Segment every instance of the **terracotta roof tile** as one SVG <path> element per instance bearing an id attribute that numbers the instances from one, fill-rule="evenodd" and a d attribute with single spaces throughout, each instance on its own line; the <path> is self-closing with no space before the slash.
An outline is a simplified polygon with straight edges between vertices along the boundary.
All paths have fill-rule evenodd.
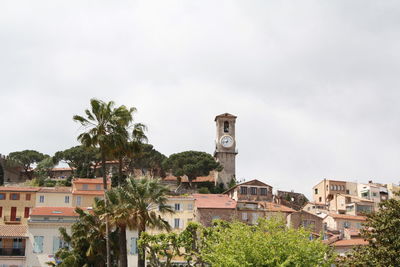
<path id="1" fill-rule="evenodd" d="M 83 184 L 81 183 L 88 184 L 103 184 L 103 178 L 76 178 L 72 180 L 73 183 L 78 184 Z M 110 179 L 108 179 L 107 184 L 111 183 Z"/>
<path id="2" fill-rule="evenodd" d="M 104 195 L 104 191 L 102 190 L 73 190 L 72 193 L 74 195 L 101 195 L 99 196 Z"/>
<path id="3" fill-rule="evenodd" d="M 366 217 L 364 216 L 358 216 L 343 214 L 339 214 L 329 213 L 328 216 L 330 216 L 336 219 L 341 219 L 352 220 L 365 221 L 366 219 Z"/>
<path id="4" fill-rule="evenodd" d="M 368 245 L 368 241 L 365 240 L 360 238 L 356 238 L 358 239 L 351 239 L 343 240 L 339 240 L 331 244 L 332 245 L 336 247 L 350 246 L 363 245 Z"/>
<path id="5" fill-rule="evenodd" d="M 0 225 L 0 237 L 23 237 L 27 237 L 27 226 L 25 225 Z"/>
<path id="6" fill-rule="evenodd" d="M 261 202 L 260 205 L 268 211 L 275 212 L 295 212 L 295 210 L 291 208 L 284 205 L 274 203 L 270 202 Z"/>
<path id="7" fill-rule="evenodd" d="M 53 168 L 50 170 L 54 172 L 59 171 L 71 171 L 76 168 L 72 168 L 74 169 L 67 167 L 63 167 L 65 168 Z"/>
<path id="8" fill-rule="evenodd" d="M 235 209 L 236 207 L 236 201 L 232 199 L 226 195 L 222 194 L 192 194 L 195 199 L 195 204 L 197 208 L 205 208 L 224 209 Z"/>
<path id="9" fill-rule="evenodd" d="M 32 209 L 30 216 L 58 216 L 58 217 L 62 216 L 73 217 L 78 216 L 76 212 L 75 211 L 75 207 L 36 207 Z"/>
<path id="10" fill-rule="evenodd" d="M 37 192 L 39 189 L 39 187 L 13 187 L 4 186 L 0 187 L 0 192 L 5 192 L 3 191 L 12 192 Z"/>
<path id="11" fill-rule="evenodd" d="M 72 189 L 71 187 L 41 187 L 38 191 L 38 192 L 45 193 L 71 193 Z"/>

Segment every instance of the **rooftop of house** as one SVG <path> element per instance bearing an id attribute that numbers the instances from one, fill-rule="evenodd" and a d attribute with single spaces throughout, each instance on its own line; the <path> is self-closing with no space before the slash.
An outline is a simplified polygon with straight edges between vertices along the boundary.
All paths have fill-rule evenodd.
<path id="1" fill-rule="evenodd" d="M 62 216 L 71 217 L 75 217 L 79 215 L 75 212 L 75 207 L 36 207 L 32 209 L 30 216 L 55 216 L 59 217 Z"/>
<path id="2" fill-rule="evenodd" d="M 197 208 L 204 208 L 223 209 L 235 209 L 237 204 L 235 200 L 231 199 L 229 196 L 222 194 L 193 194 L 193 196 L 195 200 L 195 204 Z"/>
<path id="3" fill-rule="evenodd" d="M 0 188 L 0 192 L 37 192 L 39 189 L 39 187 L 23 187 L 5 186 L 1 186 Z"/>
<path id="4" fill-rule="evenodd" d="M 72 189 L 71 187 L 42 187 L 37 191 L 40 193 L 71 193 Z"/>
<path id="5" fill-rule="evenodd" d="M 329 183 L 328 182 L 330 183 L 331 182 L 343 183 L 347 183 L 346 181 L 334 180 L 327 179 L 323 179 L 314 186 L 312 187 L 314 188 L 316 187 L 325 181 L 325 182 Z"/>
<path id="6" fill-rule="evenodd" d="M 333 217 L 331 218 L 340 219 L 350 220 L 365 221 L 366 219 L 366 217 L 364 216 L 355 216 L 353 215 L 341 214 L 330 213 L 327 215 Z"/>
<path id="7" fill-rule="evenodd" d="M 374 201 L 367 199 L 352 195 L 347 194 L 343 194 L 339 193 L 337 194 L 345 197 L 350 197 L 350 198 L 365 202 L 369 202 L 373 203 Z"/>
<path id="8" fill-rule="evenodd" d="M 266 210 L 266 211 L 275 212 L 295 212 L 295 210 L 291 208 L 284 205 L 274 203 L 270 202 L 260 202 L 260 206 Z"/>
<path id="9" fill-rule="evenodd" d="M 240 186 L 246 185 L 250 186 L 254 185 L 255 186 L 261 186 L 268 187 L 272 188 L 273 187 L 269 185 L 256 179 L 254 179 L 252 180 L 243 182 L 232 187 L 225 191 L 224 194 L 225 194 L 235 189 Z"/>
<path id="10" fill-rule="evenodd" d="M 27 237 L 27 226 L 25 225 L 0 225 L 0 237 L 3 238 L 7 237 L 10 238 L 16 238 Z"/>
<path id="11" fill-rule="evenodd" d="M 71 181 L 75 184 L 103 184 L 103 178 L 76 178 Z M 111 180 L 109 179 L 107 179 L 107 183 L 110 184 L 111 182 Z"/>
<path id="12" fill-rule="evenodd" d="M 73 190 L 72 193 L 74 195 L 93 195 L 100 196 L 104 195 L 104 191 L 102 190 Z"/>
<path id="13" fill-rule="evenodd" d="M 76 168 L 63 167 L 59 167 L 57 168 L 53 168 L 50 170 L 54 172 L 59 171 L 71 171 Z"/>
<path id="14" fill-rule="evenodd" d="M 361 238 L 356 238 L 354 239 L 344 239 L 333 242 L 331 245 L 335 247 L 345 247 L 350 246 L 363 245 L 367 245 L 368 243 L 369 242 Z"/>

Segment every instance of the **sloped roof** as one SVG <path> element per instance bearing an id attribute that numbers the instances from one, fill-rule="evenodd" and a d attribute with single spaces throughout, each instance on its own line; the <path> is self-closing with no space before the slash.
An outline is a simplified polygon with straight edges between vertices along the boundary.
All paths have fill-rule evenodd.
<path id="1" fill-rule="evenodd" d="M 96 195 L 100 196 L 104 195 L 104 191 L 102 190 L 73 190 L 72 193 L 74 195 Z"/>
<path id="2" fill-rule="evenodd" d="M 193 194 L 193 196 L 195 200 L 195 206 L 198 208 L 204 208 L 223 209 L 235 209 L 237 204 L 235 200 L 232 199 L 226 195 L 222 194 Z"/>
<path id="3" fill-rule="evenodd" d="M 54 216 L 61 217 L 59 216 L 74 217 L 79 215 L 75 212 L 75 207 L 36 207 L 32 209 L 30 216 Z"/>
<path id="4" fill-rule="evenodd" d="M 39 187 L 13 187 L 4 186 L 0 187 L 0 192 L 5 192 L 3 191 L 12 192 L 37 192 L 39 189 Z"/>
<path id="5" fill-rule="evenodd" d="M 273 212 L 295 212 L 295 210 L 291 208 L 284 205 L 274 203 L 270 202 L 261 202 L 260 205 L 268 211 Z"/>
<path id="6" fill-rule="evenodd" d="M 15 238 L 27 237 L 27 226 L 25 225 L 0 225 L 0 237 L 2 238 L 6 237 Z"/>
<path id="7" fill-rule="evenodd" d="M 103 178 L 76 178 L 72 180 L 73 183 L 78 184 L 103 184 Z M 110 179 L 107 179 L 107 182 L 108 184 L 111 183 Z"/>
<path id="8" fill-rule="evenodd" d="M 339 240 L 332 243 L 331 245 L 337 247 L 355 246 L 358 245 L 368 245 L 368 241 L 365 240 L 361 238 L 357 238 L 355 239 Z"/>
<path id="9" fill-rule="evenodd" d="M 72 187 L 42 187 L 40 188 L 39 188 L 38 192 L 43 193 L 70 193 L 72 191 Z"/>
<path id="10" fill-rule="evenodd" d="M 262 186 L 271 187 L 271 188 L 273 187 L 265 183 L 260 181 L 257 179 L 252 179 L 254 180 L 247 181 L 236 185 L 225 191 L 224 194 L 225 194 L 238 187 L 243 185 L 247 185 L 251 186 L 249 185 Z"/>
<path id="11" fill-rule="evenodd" d="M 352 220 L 365 221 L 366 219 L 366 217 L 364 216 L 358 216 L 343 214 L 339 214 L 329 213 L 328 216 L 330 216 L 336 219 L 341 219 Z"/>

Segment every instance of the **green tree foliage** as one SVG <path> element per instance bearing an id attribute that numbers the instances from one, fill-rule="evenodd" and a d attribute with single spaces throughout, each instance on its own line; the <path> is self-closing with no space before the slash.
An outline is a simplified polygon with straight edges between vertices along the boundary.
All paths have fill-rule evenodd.
<path id="1" fill-rule="evenodd" d="M 68 164 L 68 166 L 72 169 L 75 176 L 80 177 L 84 177 L 91 178 L 95 176 L 95 171 L 98 164 L 100 160 L 100 155 L 98 149 L 91 147 L 87 147 L 80 145 L 81 146 L 76 146 L 65 150 L 56 152 L 54 156 L 54 161 L 58 163 L 58 162 L 62 161 Z"/>
<path id="2" fill-rule="evenodd" d="M 52 157 L 48 156 L 46 157 L 38 163 L 35 169 L 35 176 L 40 179 L 45 179 L 50 177 L 51 179 L 51 172 L 55 165 L 55 164 Z"/>
<path id="3" fill-rule="evenodd" d="M 158 151 L 150 144 L 142 144 L 139 148 L 137 152 L 132 156 L 130 164 L 131 169 L 139 169 L 142 171 L 142 175 L 150 174 L 151 177 L 161 177 L 165 176 L 165 171 L 163 168 L 163 162 L 167 157 Z"/>
<path id="4" fill-rule="evenodd" d="M 79 219 L 71 227 L 71 235 L 68 234 L 65 228 L 60 228 L 60 231 L 62 239 L 69 244 L 70 248 L 62 248 L 57 251 L 56 256 L 62 262 L 56 266 L 65 267 L 79 267 L 83 266 L 92 267 L 101 267 L 106 266 L 106 230 L 105 221 L 101 219 L 104 213 L 105 215 L 104 201 L 96 199 L 92 212 L 84 211 L 80 208 L 76 208 L 76 211 L 79 215 Z M 112 266 L 116 266 L 118 259 L 119 250 L 118 241 L 118 232 L 115 230 L 110 233 L 111 257 Z"/>
<path id="5" fill-rule="evenodd" d="M 30 171 L 33 164 L 38 163 L 48 156 L 37 151 L 33 150 L 22 150 L 24 151 L 19 151 L 10 153 L 8 156 L 9 159 L 14 162 L 23 166 L 24 171 L 26 175 L 31 180 L 33 176 L 31 171 Z"/>
<path id="6" fill-rule="evenodd" d="M 196 223 L 190 223 L 186 229 L 180 234 L 171 233 L 152 236 L 148 234 L 142 236 L 138 243 L 140 247 L 147 250 L 150 266 L 172 266 L 172 258 L 177 257 L 183 257 L 186 261 L 188 266 L 202 266 L 206 265 L 217 266 L 302 266 L 330 266 L 333 260 L 332 250 L 320 240 L 309 240 L 310 232 L 303 229 L 298 230 L 286 228 L 284 222 L 274 219 L 269 220 L 261 219 L 257 225 L 251 226 L 238 222 L 231 223 L 222 221 L 214 221 L 213 227 L 204 227 Z"/>
<path id="7" fill-rule="evenodd" d="M 178 153 L 170 155 L 163 163 L 165 169 L 171 171 L 173 175 L 179 178 L 185 175 L 187 176 L 190 183 L 197 177 L 201 176 L 205 176 L 209 175 L 210 171 L 216 170 L 217 171 L 221 171 L 222 167 L 211 155 L 205 152 L 191 151 L 186 151 L 184 152 Z"/>
<path id="8" fill-rule="evenodd" d="M 364 266 L 391 267 L 400 266 L 400 200 L 394 199 L 390 199 L 379 204 L 380 208 L 378 212 L 372 213 L 367 215 L 367 220 L 360 234 L 370 243 L 368 245 L 356 248 L 354 252 L 349 255 L 343 261 L 338 263 L 341 266 Z"/>

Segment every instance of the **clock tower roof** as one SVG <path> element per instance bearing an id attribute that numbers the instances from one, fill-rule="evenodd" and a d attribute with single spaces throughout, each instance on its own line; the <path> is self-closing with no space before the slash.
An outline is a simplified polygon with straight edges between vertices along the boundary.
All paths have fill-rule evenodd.
<path id="1" fill-rule="evenodd" d="M 218 114 L 215 118 L 215 122 L 218 118 L 231 118 L 236 119 L 237 117 L 229 113 L 224 113 L 219 115 Z"/>

